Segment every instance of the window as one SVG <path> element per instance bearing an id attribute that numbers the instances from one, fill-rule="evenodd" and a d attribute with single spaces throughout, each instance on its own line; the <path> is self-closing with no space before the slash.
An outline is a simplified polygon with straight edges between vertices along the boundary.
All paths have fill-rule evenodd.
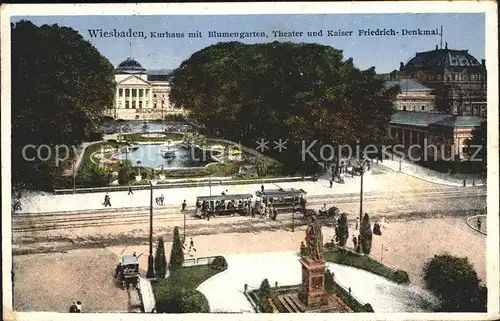
<path id="1" fill-rule="evenodd" d="M 122 97 L 123 95 L 123 89 L 120 88 L 118 91 L 119 95 L 119 97 Z"/>
<path id="2" fill-rule="evenodd" d="M 125 101 L 125 108 L 128 109 L 130 108 L 129 101 Z"/>
<path id="3" fill-rule="evenodd" d="M 125 89 L 125 97 L 130 97 L 130 89 Z"/>
<path id="4" fill-rule="evenodd" d="M 422 105 L 421 107 L 421 111 L 425 111 L 425 106 Z"/>

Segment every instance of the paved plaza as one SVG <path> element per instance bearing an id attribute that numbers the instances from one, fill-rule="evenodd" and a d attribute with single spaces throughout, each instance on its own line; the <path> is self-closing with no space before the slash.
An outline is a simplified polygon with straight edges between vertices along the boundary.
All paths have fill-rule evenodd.
<path id="1" fill-rule="evenodd" d="M 103 202 L 105 193 L 101 192 L 97 193 L 74 194 L 62 195 L 55 195 L 47 193 L 33 193 L 25 192 L 21 201 L 22 205 L 22 209 L 21 213 L 41 213 L 46 212 L 96 210 L 104 208 Z M 214 195 L 220 195 L 222 191 L 228 194 L 243 194 L 247 193 L 255 196 L 255 192 L 261 189 L 261 184 L 231 185 L 218 184 L 213 186 L 182 188 L 161 189 L 159 188 L 154 190 L 154 197 L 158 197 L 163 194 L 165 198 L 164 205 L 180 205 L 185 199 L 189 207 L 195 204 L 196 200 L 196 196 L 203 196 Z M 284 189 L 291 188 L 302 189 L 307 192 L 307 196 L 358 193 L 360 188 L 360 177 L 347 178 L 345 184 L 334 184 L 332 188 L 329 187 L 329 181 L 320 179 L 316 182 L 308 181 L 288 182 L 273 184 L 263 184 L 266 189 L 275 189 L 279 187 Z M 128 195 L 128 191 L 109 192 L 112 208 L 143 207 L 150 206 L 150 190 L 135 190 L 132 195 Z M 377 179 L 377 175 L 365 175 L 364 180 L 364 190 L 368 192 L 377 190 L 380 186 L 380 182 Z"/>

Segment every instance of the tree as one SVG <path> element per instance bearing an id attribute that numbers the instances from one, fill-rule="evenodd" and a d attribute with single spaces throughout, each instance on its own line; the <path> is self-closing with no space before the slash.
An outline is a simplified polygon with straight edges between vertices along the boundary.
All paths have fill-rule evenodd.
<path id="1" fill-rule="evenodd" d="M 176 226 L 174 229 L 173 241 L 170 258 L 170 269 L 176 269 L 182 267 L 184 260 L 184 254 L 182 246 L 179 232 L 179 228 Z"/>
<path id="2" fill-rule="evenodd" d="M 372 246 L 372 240 L 373 236 L 368 214 L 366 212 L 363 218 L 363 219 L 360 226 L 360 238 L 359 243 L 361 251 L 365 254 L 370 254 Z"/>
<path id="3" fill-rule="evenodd" d="M 11 111 L 12 123 L 12 177 L 14 184 L 21 184 L 25 187 L 46 190 L 51 189 L 54 181 L 63 171 L 42 164 L 46 162 L 54 163 L 55 145 L 74 146 L 89 138 L 99 123 L 99 119 L 107 108 L 112 108 L 115 86 L 113 65 L 90 43 L 83 38 L 79 33 L 71 28 L 55 25 L 44 25 L 39 27 L 28 21 L 24 20 L 11 25 L 12 107 Z M 52 156 L 46 161 L 42 161 L 39 156 L 32 160 L 27 159 L 33 157 L 33 153 L 27 157 L 23 156 L 24 147 L 30 144 L 37 146 L 45 145 L 50 147 Z M 70 159 L 63 165 L 71 165 Z"/>
<path id="4" fill-rule="evenodd" d="M 170 100 L 175 106 L 186 108 L 190 113 L 190 117 L 210 130 L 232 140 L 254 144 L 264 138 L 268 142 L 286 141 L 286 150 L 269 148 L 265 151 L 286 163 L 289 167 L 304 172 L 318 169 L 317 161 L 302 152 L 302 143 L 320 142 L 309 149 L 312 155 L 319 155 L 323 142 L 338 145 L 359 143 L 363 145 L 379 142 L 386 136 L 386 127 L 392 114 L 392 102 L 397 93 L 398 88 L 384 89 L 384 81 L 376 77 L 375 69 L 358 70 L 351 59 L 345 60 L 341 51 L 328 46 L 304 43 L 278 42 L 249 45 L 237 42 L 226 42 L 207 47 L 195 53 L 172 73 Z"/>
<path id="5" fill-rule="evenodd" d="M 342 247 L 346 245 L 349 236 L 347 220 L 347 216 L 346 213 L 342 213 L 338 221 L 338 235 L 339 245 Z"/>
<path id="6" fill-rule="evenodd" d="M 90 163 L 83 166 L 78 172 L 76 176 L 76 181 L 79 187 L 105 187 L 109 185 L 112 174 L 112 170 L 105 166 L 101 166 L 93 163 Z"/>
<path id="7" fill-rule="evenodd" d="M 263 157 L 259 157 L 257 160 L 257 173 L 259 177 L 264 177 L 266 174 L 267 176 L 268 168 L 268 164 L 267 160 Z"/>
<path id="8" fill-rule="evenodd" d="M 472 164 L 474 169 L 483 175 L 487 174 L 487 121 L 483 121 L 479 127 L 475 128 L 472 132 L 471 138 L 466 140 L 465 145 L 466 145 L 465 149 L 470 161 Z"/>
<path id="9" fill-rule="evenodd" d="M 129 183 L 135 176 L 135 171 L 129 163 L 125 163 L 120 168 L 118 172 L 118 182 L 120 185 L 124 185 Z"/>
<path id="10" fill-rule="evenodd" d="M 164 279 L 166 274 L 166 270 L 167 264 L 164 245 L 164 241 L 162 237 L 160 237 L 158 241 L 158 246 L 156 252 L 156 254 L 154 264 L 154 268 L 156 273 L 156 277 L 160 279 Z"/>
<path id="11" fill-rule="evenodd" d="M 485 287 L 480 284 L 480 281 L 474 268 L 467 258 L 463 258 L 452 256 L 447 253 L 442 255 L 436 255 L 425 264 L 424 269 L 424 280 L 427 288 L 435 294 L 442 302 L 439 310 L 442 312 L 486 312 L 487 292 Z"/>

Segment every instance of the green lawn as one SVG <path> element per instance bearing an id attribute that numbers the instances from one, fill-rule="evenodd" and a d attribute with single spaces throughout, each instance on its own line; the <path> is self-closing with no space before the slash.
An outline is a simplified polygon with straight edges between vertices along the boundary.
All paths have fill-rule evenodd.
<path id="1" fill-rule="evenodd" d="M 194 290 L 202 283 L 206 280 L 222 271 L 207 265 L 203 265 L 199 266 L 184 267 L 179 269 L 172 272 L 169 277 L 156 283 L 153 283 L 153 290 L 155 291 L 161 288 L 177 286 L 175 287 L 181 287 L 187 290 Z"/>
<path id="2" fill-rule="evenodd" d="M 367 256 L 365 256 L 342 249 L 336 248 L 337 249 L 326 251 L 324 253 L 324 257 L 326 261 L 354 267 L 382 276 L 394 282 L 401 284 L 405 284 L 409 283 L 409 279 L 408 274 L 404 271 L 398 270 L 394 270 Z"/>

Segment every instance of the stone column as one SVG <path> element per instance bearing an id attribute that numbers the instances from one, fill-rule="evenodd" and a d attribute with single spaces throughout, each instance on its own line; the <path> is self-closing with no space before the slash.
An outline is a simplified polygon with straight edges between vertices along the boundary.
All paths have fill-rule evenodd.
<path id="1" fill-rule="evenodd" d="M 132 97 L 131 99 L 132 92 L 130 88 L 125 89 L 128 91 L 128 96 L 126 97 L 126 101 L 128 101 L 129 110 L 130 109 L 133 107 L 131 105 L 131 101 Z"/>
<path id="2" fill-rule="evenodd" d="M 406 147 L 405 138 L 405 131 L 407 130 L 403 129 L 401 131 L 402 136 L 401 139 L 402 145 Z"/>
<path id="3" fill-rule="evenodd" d="M 413 130 L 409 130 L 409 145 L 412 145 L 413 143 Z"/>
<path id="4" fill-rule="evenodd" d="M 116 88 L 116 92 L 115 103 L 116 104 L 115 108 L 118 109 L 119 107 L 119 88 Z"/>
<path id="5" fill-rule="evenodd" d="M 152 90 L 154 89 L 150 88 L 149 87 L 148 93 L 149 93 L 148 97 L 149 96 L 148 98 L 149 102 L 149 108 L 153 108 L 152 94 Z"/>

